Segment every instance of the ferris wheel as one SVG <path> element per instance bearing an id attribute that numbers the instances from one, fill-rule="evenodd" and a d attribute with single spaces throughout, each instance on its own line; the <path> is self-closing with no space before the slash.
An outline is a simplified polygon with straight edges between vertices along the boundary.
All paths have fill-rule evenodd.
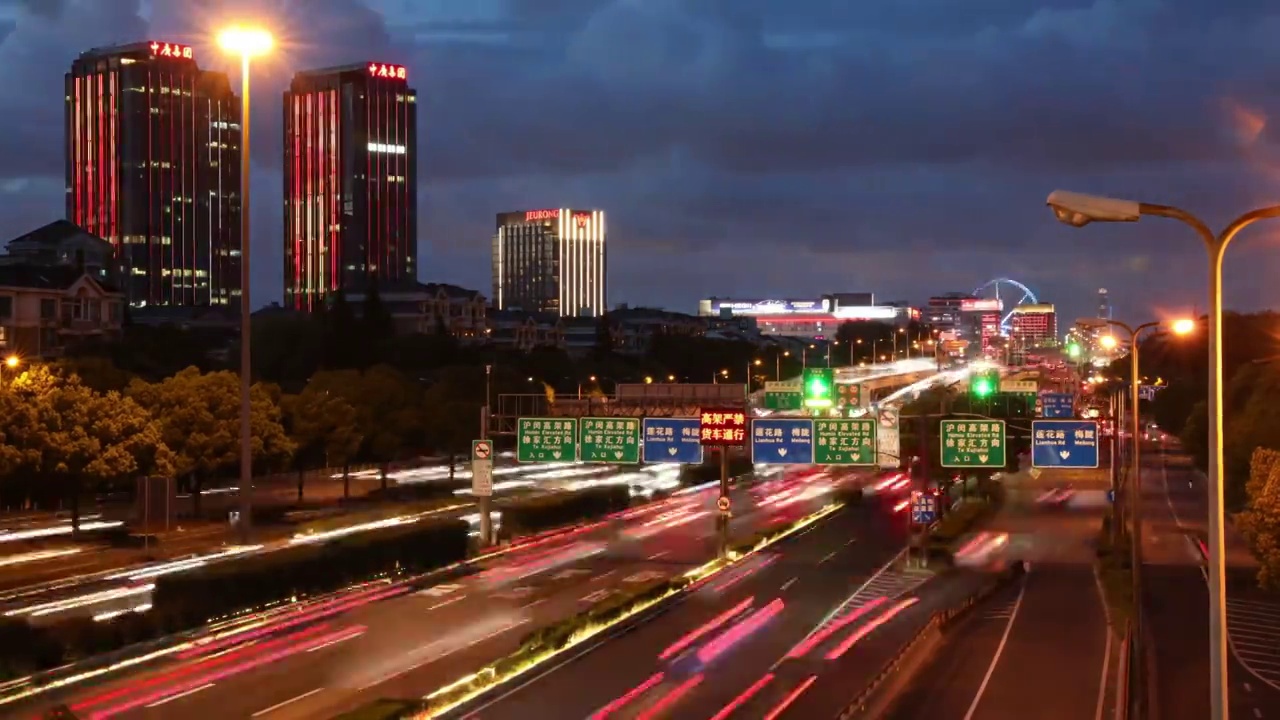
<path id="1" fill-rule="evenodd" d="M 982 296 L 991 292 L 995 298 L 1002 301 L 1002 306 L 1008 310 L 1002 317 L 1000 325 L 1001 331 L 1005 335 L 1009 334 L 1014 306 L 1025 304 L 1035 304 L 1039 302 L 1033 291 L 1023 284 L 1015 280 L 1007 278 L 996 278 L 978 286 L 971 295 Z"/>

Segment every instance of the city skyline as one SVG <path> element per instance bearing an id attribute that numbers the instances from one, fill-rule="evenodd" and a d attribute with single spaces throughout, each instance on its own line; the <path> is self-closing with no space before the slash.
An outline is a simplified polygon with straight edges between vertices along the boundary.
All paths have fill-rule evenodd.
<path id="1" fill-rule="evenodd" d="M 968 22 L 950 29 L 911 27 L 874 6 L 850 15 L 793 13 L 786 20 L 744 7 L 735 18 L 705 7 L 695 11 L 582 4 L 567 15 L 476 7 L 447 16 L 396 3 L 334 0 L 302 5 L 280 0 L 267 20 L 279 28 L 307 28 L 282 37 L 282 51 L 255 70 L 254 301 L 282 297 L 280 93 L 296 70 L 375 58 L 404 64 L 420 93 L 421 127 L 418 257 L 420 278 L 486 289 L 491 217 L 506 207 L 604 207 L 611 216 L 611 300 L 689 311 L 702 296 L 807 296 L 815 288 L 845 288 L 916 301 L 1002 275 L 1017 278 L 1064 307 L 1064 317 L 1095 314 L 1089 296 L 1107 286 L 1119 318 L 1191 310 L 1203 303 L 1203 252 L 1184 230 L 1151 220 L 1131 228 L 1073 233 L 1057 226 L 1042 206 L 1046 191 L 1061 186 L 1184 204 L 1216 221 L 1269 195 L 1267 109 L 1247 68 L 1255 45 L 1236 43 L 1239 62 L 1184 92 L 1182 125 L 1171 126 L 1138 89 L 1132 105 L 1086 118 L 1072 108 L 1090 108 L 1110 97 L 1106 65 L 1126 59 L 1099 12 L 1056 7 L 992 10 L 985 22 L 1012 42 L 1005 55 L 982 58 L 993 75 L 1027 97 L 1040 98 L 1013 68 L 1044 78 L 1067 57 L 1083 66 L 1067 79 L 1076 93 L 1043 108 L 1011 103 L 1000 133 L 988 133 L 972 103 L 936 90 L 938 97 L 912 101 L 866 80 L 873 102 L 861 118 L 826 93 L 822 80 L 796 74 L 793 89 L 771 84 L 769 71 L 800 72 L 803 57 L 832 59 L 846 78 L 862 77 L 838 52 L 858 22 L 939 52 L 977 42 Z M 2 186 L 8 197 L 0 223 L 12 237 L 61 216 L 59 144 L 47 119 L 60 112 L 60 75 L 79 51 L 113 42 L 162 38 L 192 45 L 203 68 L 237 72 L 210 44 L 216 26 L 252 4 L 228 2 L 218 19 L 187 2 L 113 5 L 115 12 L 84 1 L 8 16 L 3 47 L 27 82 L 0 95 L 17 122 L 8 140 L 20 149 Z M 1276 268 L 1261 237 L 1241 244 L 1228 265 L 1228 305 L 1245 309 L 1275 304 L 1264 281 Z M 732 68 L 745 69 L 794 116 L 781 116 L 767 134 L 752 125 Z M 1149 31 L 1157 60 L 1178 44 L 1165 28 L 1171 9 L 1126 7 L 1115 22 Z M 821 119 L 854 121 L 864 131 L 834 139 L 796 107 L 799 91 L 820 99 Z M 882 122 L 888 110 L 927 120 L 945 109 L 955 122 L 932 143 L 918 142 L 938 127 L 913 121 L 895 129 Z M 635 119 L 697 91 L 708 98 L 660 121 L 637 125 Z M 1081 150 L 1057 113 L 1099 137 L 1128 140 Z M 1247 25 L 1253 9 L 1197 10 L 1205 19 Z M 691 56 L 661 52 L 659 42 L 682 33 Z M 590 92 L 617 99 L 587 122 Z M 607 57 L 614 42 L 628 43 L 635 67 Z M 539 100 L 549 115 L 537 121 L 514 108 Z M 1110 119 L 1128 114 L 1148 132 L 1136 136 Z M 630 22 L 648 33 L 609 39 Z M 1080 50 L 1091 42 L 1097 62 L 1081 62 Z M 894 130 L 908 130 L 915 142 L 903 146 Z M 729 153 L 728 136 L 748 143 Z"/>

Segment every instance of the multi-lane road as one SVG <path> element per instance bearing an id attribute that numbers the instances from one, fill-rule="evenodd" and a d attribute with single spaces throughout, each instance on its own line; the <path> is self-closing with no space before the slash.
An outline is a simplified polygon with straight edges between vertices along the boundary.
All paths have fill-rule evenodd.
<path id="1" fill-rule="evenodd" d="M 1018 582 L 1005 587 L 977 606 L 947 634 L 891 713 L 896 720 L 989 720 L 1024 716 L 1058 720 L 1092 719 L 1113 705 L 1114 675 L 1119 652 L 1108 625 L 1104 601 L 1093 571 L 1093 545 L 1106 504 L 1106 475 L 1095 471 L 1045 470 L 1037 478 L 1021 473 L 1007 483 L 1007 506 L 990 526 L 990 532 L 1007 534 L 1005 561 L 1025 561 L 1028 570 Z M 1063 501 L 1062 488 L 1069 486 L 1071 495 Z"/>
<path id="2" fill-rule="evenodd" d="M 213 644 L 131 675 L 48 695 L 23 707 L 38 708 L 61 702 L 88 717 L 289 718 L 328 717 L 380 697 L 416 697 L 476 670 L 516 648 L 525 634 L 628 589 L 683 573 L 709 559 L 715 553 L 714 493 L 703 491 L 640 508 L 627 517 L 593 527 L 578 534 L 481 563 L 480 572 L 427 588 L 372 586 L 363 595 L 347 593 L 341 614 L 308 618 L 284 630 L 277 619 L 270 635 Z M 748 487 L 734 497 L 736 538 L 806 515 L 828 503 L 833 483 L 828 477 L 797 478 L 793 476 Z"/>
<path id="3" fill-rule="evenodd" d="M 459 709 L 452 716 L 496 720 L 547 716 L 585 718 L 804 718 L 835 717 L 934 611 L 954 603 L 986 580 L 980 573 L 962 572 L 937 577 L 929 570 L 905 569 L 895 561 L 905 542 L 903 518 L 892 511 L 893 502 L 850 508 L 693 591 L 664 612 L 587 648 L 517 685 Z"/>
<path id="4" fill-rule="evenodd" d="M 1207 525 L 1207 499 L 1204 476 L 1171 444 L 1161 448 L 1149 446 L 1143 468 L 1145 524 L 1144 604 L 1153 650 L 1154 687 L 1150 697 L 1161 720 L 1199 720 L 1209 716 L 1208 599 L 1202 551 L 1198 545 Z M 1227 527 L 1228 555 L 1229 700 L 1232 716 L 1251 719 L 1280 718 L 1280 598 L 1260 591 L 1255 583 L 1256 565 L 1237 532 Z"/>

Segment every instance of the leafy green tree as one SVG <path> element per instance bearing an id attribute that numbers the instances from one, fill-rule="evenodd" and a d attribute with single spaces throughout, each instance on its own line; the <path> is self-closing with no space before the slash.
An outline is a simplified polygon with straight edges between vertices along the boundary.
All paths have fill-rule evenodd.
<path id="1" fill-rule="evenodd" d="M 254 376 L 258 379 L 279 384 L 288 392 L 300 392 L 308 379 L 318 370 L 324 353 L 325 329 L 322 320 L 309 316 L 254 318 L 252 325 L 252 361 Z"/>
<path id="2" fill-rule="evenodd" d="M 346 398 L 309 384 L 300 394 L 286 397 L 284 405 L 292 439 L 297 447 L 297 458 L 318 458 L 321 467 L 341 466 L 343 471 L 344 498 L 349 496 L 349 465 L 359 452 L 363 439 L 358 422 L 357 411 Z M 303 499 L 304 468 L 299 463 L 298 484 L 298 501 Z"/>
<path id="3" fill-rule="evenodd" d="M 484 368 L 454 367 L 441 370 L 423 396 L 423 405 L 426 415 L 426 433 L 429 444 L 434 451 L 445 454 L 449 458 L 450 480 L 454 478 L 458 461 L 469 454 L 471 441 L 478 437 L 481 409 L 484 402 Z"/>
<path id="4" fill-rule="evenodd" d="M 19 449 L 16 455 L 11 451 L 1 453 L 14 472 L 30 474 L 37 482 L 53 486 L 71 508 L 73 532 L 79 532 L 81 496 L 88 491 L 105 484 L 151 474 L 169 475 L 173 470 L 173 454 L 163 439 L 159 423 L 132 399 L 113 392 L 100 394 L 83 385 L 76 376 L 60 377 L 46 367 L 35 366 L 12 380 L 3 396 L 9 410 L 24 406 L 21 411 L 8 417 L 5 430 L 6 444 Z"/>
<path id="5" fill-rule="evenodd" d="M 63 359 L 53 365 L 53 369 L 60 375 L 77 375 L 83 384 L 98 392 L 124 391 L 135 376 L 131 373 L 116 367 L 109 357 L 94 355 L 92 356 L 71 356 Z"/>
<path id="6" fill-rule="evenodd" d="M 1260 563 L 1258 579 L 1263 586 L 1274 589 L 1280 586 L 1280 452 L 1260 447 L 1252 454 L 1250 476 L 1246 484 L 1247 499 L 1243 511 L 1236 516 L 1237 525 Z"/>
<path id="7" fill-rule="evenodd" d="M 356 412 L 356 425 L 363 440 L 361 450 L 362 455 L 380 464 L 382 485 L 386 487 L 389 464 L 400 457 L 409 449 L 421 444 L 424 432 L 421 398 L 421 390 L 417 383 L 389 365 L 377 365 L 361 373 L 353 370 L 320 372 L 313 377 L 309 385 L 317 391 L 326 391 L 346 400 Z"/>
<path id="8" fill-rule="evenodd" d="M 228 371 L 202 373 L 196 368 L 190 367 L 158 383 L 135 380 L 126 393 L 153 414 L 159 423 L 164 441 L 176 454 L 175 473 L 190 480 L 194 509 L 199 512 L 201 492 L 206 480 L 224 474 L 233 474 L 240 460 L 240 387 L 238 374 Z M 281 410 L 274 397 L 279 388 L 258 383 L 251 388 L 250 409 L 251 452 L 255 467 L 264 470 L 282 466 L 296 449 L 283 428 Z"/>
<path id="9" fill-rule="evenodd" d="M 1239 508 L 1246 499 L 1245 486 L 1249 478 L 1251 458 L 1257 448 L 1280 450 L 1280 374 L 1275 365 L 1268 363 L 1242 365 L 1224 392 L 1224 464 L 1227 475 L 1224 490 L 1229 507 Z"/>
<path id="10" fill-rule="evenodd" d="M 361 316 L 358 324 L 365 351 L 371 354 L 375 361 L 380 361 L 387 344 L 395 335 L 394 320 L 381 297 L 379 285 L 372 275 L 369 279 L 361 310 Z"/>
<path id="11" fill-rule="evenodd" d="M 360 328 L 353 310 L 343 291 L 339 289 L 332 294 L 322 317 L 324 332 L 322 360 L 322 367 L 329 370 L 352 369 L 363 367 L 368 361 L 359 340 Z"/>

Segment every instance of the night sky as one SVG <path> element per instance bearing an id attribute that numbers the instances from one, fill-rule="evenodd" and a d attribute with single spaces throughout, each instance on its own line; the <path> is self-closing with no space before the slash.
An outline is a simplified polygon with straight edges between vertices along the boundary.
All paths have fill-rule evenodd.
<path id="1" fill-rule="evenodd" d="M 1280 137 L 1268 121 L 1280 108 L 1280 5 L 1271 0 L 292 0 L 0 0 L 0 159 L 0 237 L 8 238 L 63 216 L 62 77 L 78 52 L 93 46 L 154 39 L 194 45 L 201 68 L 230 69 L 211 43 L 217 29 L 234 18 L 258 19 L 275 29 L 283 47 L 254 71 L 253 246 L 255 306 L 281 294 L 280 95 L 295 70 L 378 60 L 405 65 L 419 96 L 420 277 L 490 292 L 489 246 L 496 211 L 560 206 L 606 209 L 610 224 L 610 300 L 693 312 L 700 296 L 812 297 L 825 292 L 872 291 L 881 299 L 923 302 L 931 293 L 966 291 L 998 275 L 1016 278 L 1059 307 L 1064 319 L 1092 312 L 1097 288 L 1109 288 L 1119 317 L 1134 321 L 1204 307 L 1205 254 L 1191 231 L 1165 219 L 1076 230 L 1055 223 L 1043 200 L 1056 187 L 1184 206 L 1218 227 L 1238 213 L 1280 199 Z M 1247 233 L 1228 256 L 1227 304 L 1241 310 L 1275 305 L 1279 298 L 1280 221 Z"/>

